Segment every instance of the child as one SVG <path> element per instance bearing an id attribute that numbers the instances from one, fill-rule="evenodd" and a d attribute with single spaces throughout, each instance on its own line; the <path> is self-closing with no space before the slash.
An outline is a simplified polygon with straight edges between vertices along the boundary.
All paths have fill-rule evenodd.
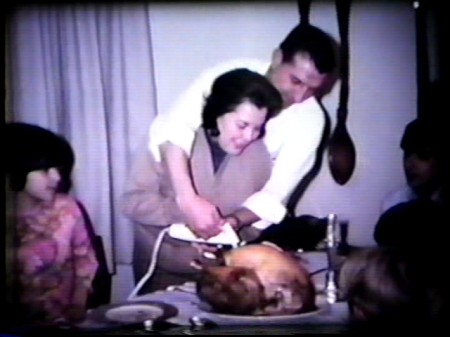
<path id="1" fill-rule="evenodd" d="M 7 143 L 13 144 L 13 148 L 7 148 L 7 164 L 6 173 L 10 180 L 11 189 L 16 193 L 15 204 L 18 279 L 19 283 L 19 300 L 26 322 L 50 325 L 60 320 L 72 323 L 82 321 L 86 313 L 86 303 L 98 265 L 93 248 L 86 229 L 81 212 L 74 198 L 67 194 L 70 183 L 70 175 L 75 159 L 71 146 L 64 138 L 38 126 L 24 123 L 9 123 L 6 125 Z"/>
<path id="2" fill-rule="evenodd" d="M 384 332 L 392 332 L 399 328 L 406 331 L 424 328 L 429 332 L 442 326 L 444 315 L 444 306 L 447 301 L 444 297 L 447 287 L 447 280 L 443 266 L 445 262 L 442 258 L 423 250 L 413 253 L 391 247 L 368 247 L 353 251 L 346 259 L 340 271 L 339 282 L 342 298 L 348 302 L 351 327 L 362 330 L 358 332 L 377 334 Z M 433 262 L 437 259 L 439 263 Z"/>

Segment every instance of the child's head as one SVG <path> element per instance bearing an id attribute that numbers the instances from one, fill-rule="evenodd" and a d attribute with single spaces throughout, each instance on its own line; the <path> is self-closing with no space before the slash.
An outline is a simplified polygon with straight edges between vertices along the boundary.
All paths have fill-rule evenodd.
<path id="1" fill-rule="evenodd" d="M 406 327 L 412 322 L 426 323 L 433 322 L 438 324 L 442 316 L 443 308 L 443 275 L 439 270 L 433 270 L 426 263 L 437 257 L 422 251 L 416 254 L 393 248 L 383 247 L 371 247 L 358 250 L 348 256 L 340 270 L 339 283 L 343 298 L 348 302 L 350 313 L 351 321 L 367 328 Z"/>
<path id="2" fill-rule="evenodd" d="M 340 271 L 340 277 L 339 284 L 343 296 L 348 302 L 352 320 L 358 322 L 380 322 L 388 319 L 399 318 L 406 312 L 410 301 L 408 280 L 406 276 L 406 268 L 405 263 L 393 250 L 382 248 L 371 248 L 369 249 L 363 249 L 348 256 Z"/>
<path id="3" fill-rule="evenodd" d="M 10 180 L 10 186 L 13 191 L 24 191 L 28 186 L 32 190 L 40 185 L 43 180 L 49 180 L 46 182 L 49 191 L 52 190 L 65 193 L 69 191 L 71 184 L 70 178 L 75 159 L 74 153 L 71 146 L 66 139 L 48 130 L 36 125 L 18 122 L 6 123 L 6 141 L 10 146 L 9 148 L 7 144 L 6 173 Z"/>
<path id="4" fill-rule="evenodd" d="M 409 185 L 418 195 L 428 197 L 439 188 L 442 187 L 444 174 L 445 170 L 443 166 L 446 160 L 444 157 L 445 149 L 445 142 L 443 138 L 444 133 L 440 124 L 421 119 L 415 119 L 406 126 L 400 145 L 404 153 L 403 161 L 406 178 Z"/>

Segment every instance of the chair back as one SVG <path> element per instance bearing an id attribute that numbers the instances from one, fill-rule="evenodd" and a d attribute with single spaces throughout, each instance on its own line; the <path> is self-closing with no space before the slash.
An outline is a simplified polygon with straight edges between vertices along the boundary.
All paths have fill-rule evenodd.
<path id="1" fill-rule="evenodd" d="M 97 307 L 104 304 L 109 304 L 111 300 L 112 276 L 109 272 L 102 237 L 96 234 L 90 217 L 85 207 L 80 201 L 76 201 L 83 215 L 86 228 L 96 255 L 97 260 L 99 264 L 97 271 L 92 284 L 93 291 L 89 296 L 87 306 L 89 309 Z"/>

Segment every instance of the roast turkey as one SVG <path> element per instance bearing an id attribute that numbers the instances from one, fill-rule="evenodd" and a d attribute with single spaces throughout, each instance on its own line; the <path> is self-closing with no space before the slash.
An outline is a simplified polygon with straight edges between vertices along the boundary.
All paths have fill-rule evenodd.
<path id="1" fill-rule="evenodd" d="M 216 255 L 221 262 L 220 266 L 202 266 L 197 264 L 197 268 L 202 269 L 201 275 L 197 283 L 197 292 L 200 300 L 210 306 L 212 312 L 237 315 L 284 315 L 308 312 L 316 309 L 315 300 L 316 294 L 314 285 L 307 270 L 300 260 L 290 253 L 282 251 L 279 247 L 265 243 L 248 245 L 225 251 L 220 251 Z"/>

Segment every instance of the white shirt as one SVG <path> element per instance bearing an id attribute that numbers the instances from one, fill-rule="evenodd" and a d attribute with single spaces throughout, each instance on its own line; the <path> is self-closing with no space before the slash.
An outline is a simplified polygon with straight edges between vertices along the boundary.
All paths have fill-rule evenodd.
<path id="1" fill-rule="evenodd" d="M 311 168 L 314 162 L 316 149 L 320 141 L 325 121 L 322 109 L 315 98 L 312 97 L 301 103 L 293 104 L 268 121 L 264 141 L 273 160 L 273 165 L 271 177 L 262 190 L 249 197 L 242 206 L 250 210 L 262 219 L 252 225 L 262 230 L 273 223 L 279 223 L 286 214 L 286 208 L 284 204 L 296 185 Z M 159 145 L 167 141 L 180 146 L 189 156 L 197 128 L 201 125 L 201 114 L 205 99 L 209 94 L 213 82 L 220 75 L 235 68 L 246 68 L 259 73 L 265 75 L 269 67 L 269 63 L 251 59 L 237 59 L 221 63 L 203 72 L 176 100 L 168 112 L 158 115 L 150 126 L 149 139 L 149 149 L 153 154 L 157 161 L 160 161 Z"/>
<path id="2" fill-rule="evenodd" d="M 417 196 L 412 189 L 408 186 L 405 186 L 401 188 L 390 192 L 382 203 L 381 212 L 382 213 L 383 213 L 392 207 L 398 204 L 416 199 L 417 199 Z"/>
<path id="3" fill-rule="evenodd" d="M 383 200 L 381 208 L 381 213 L 383 213 L 389 209 L 401 203 L 412 201 L 421 198 L 417 194 L 409 185 L 405 185 L 405 186 L 396 190 L 390 192 L 384 200 Z M 444 203 L 442 192 L 442 188 L 438 188 L 430 195 L 429 199 L 438 203 Z"/>

